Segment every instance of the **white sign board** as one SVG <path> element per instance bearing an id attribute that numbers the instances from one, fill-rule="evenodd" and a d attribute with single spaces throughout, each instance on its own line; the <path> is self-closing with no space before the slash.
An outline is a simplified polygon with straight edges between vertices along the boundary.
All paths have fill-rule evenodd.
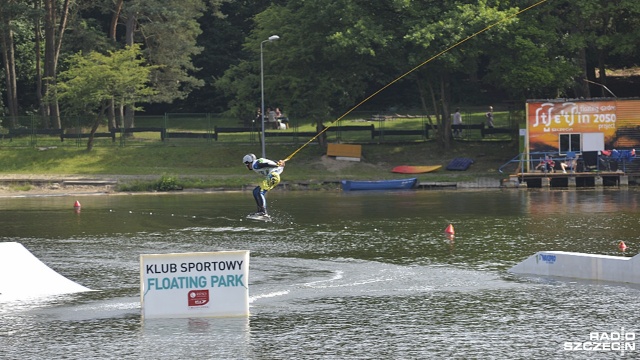
<path id="1" fill-rule="evenodd" d="M 248 278 L 249 260 L 249 250 L 237 251 L 210 252 L 196 253 L 152 254 L 140 255 L 141 275 L 141 305 L 144 318 L 177 318 L 200 317 L 235 316 L 249 316 Z"/>
<path id="2" fill-rule="evenodd" d="M 605 149 L 604 137 L 604 133 L 582 133 L 582 151 L 601 151 Z"/>

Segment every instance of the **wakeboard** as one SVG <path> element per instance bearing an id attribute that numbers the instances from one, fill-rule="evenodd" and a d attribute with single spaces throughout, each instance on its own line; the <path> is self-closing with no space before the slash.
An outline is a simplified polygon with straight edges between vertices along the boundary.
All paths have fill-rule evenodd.
<path id="1" fill-rule="evenodd" d="M 271 221 L 271 217 L 268 215 L 263 215 L 249 214 L 248 216 L 247 214 L 247 219 L 262 221 L 266 222 Z"/>

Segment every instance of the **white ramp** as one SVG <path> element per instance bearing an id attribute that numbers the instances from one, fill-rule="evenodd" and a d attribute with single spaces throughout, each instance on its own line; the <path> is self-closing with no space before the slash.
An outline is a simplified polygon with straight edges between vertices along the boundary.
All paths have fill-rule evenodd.
<path id="1" fill-rule="evenodd" d="M 581 279 L 604 281 L 627 283 L 640 284 L 640 254 L 630 258 L 626 257 L 569 252 L 557 251 L 546 251 L 537 253 L 511 268 L 509 272 L 517 274 L 563 277 Z"/>
<path id="2" fill-rule="evenodd" d="M 16 242 L 0 242 L 0 302 L 5 301 L 16 300 L 87 291 L 91 290 L 70 280 L 59 274 L 43 263 L 21 244 Z"/>

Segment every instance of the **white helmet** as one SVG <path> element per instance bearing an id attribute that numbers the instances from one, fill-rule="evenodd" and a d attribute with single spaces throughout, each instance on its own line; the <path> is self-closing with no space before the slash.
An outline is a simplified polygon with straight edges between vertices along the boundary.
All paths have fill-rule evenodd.
<path id="1" fill-rule="evenodd" d="M 253 154 L 248 154 L 243 157 L 243 162 L 245 165 L 250 164 L 251 164 L 256 160 L 256 156 Z"/>

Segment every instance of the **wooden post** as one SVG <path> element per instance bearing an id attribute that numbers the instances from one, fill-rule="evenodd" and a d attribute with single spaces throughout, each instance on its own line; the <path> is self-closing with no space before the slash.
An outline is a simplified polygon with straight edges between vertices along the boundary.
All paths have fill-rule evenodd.
<path id="1" fill-rule="evenodd" d="M 548 177 L 542 177 L 541 180 L 541 187 L 544 188 L 549 188 L 550 186 L 550 178 Z"/>
<path id="2" fill-rule="evenodd" d="M 629 179 L 628 175 L 621 175 L 619 179 L 619 186 L 624 188 L 628 187 L 629 183 Z"/>
<path id="3" fill-rule="evenodd" d="M 595 186 L 598 187 L 602 187 L 603 185 L 603 178 L 601 176 L 597 176 L 594 178 Z"/>

